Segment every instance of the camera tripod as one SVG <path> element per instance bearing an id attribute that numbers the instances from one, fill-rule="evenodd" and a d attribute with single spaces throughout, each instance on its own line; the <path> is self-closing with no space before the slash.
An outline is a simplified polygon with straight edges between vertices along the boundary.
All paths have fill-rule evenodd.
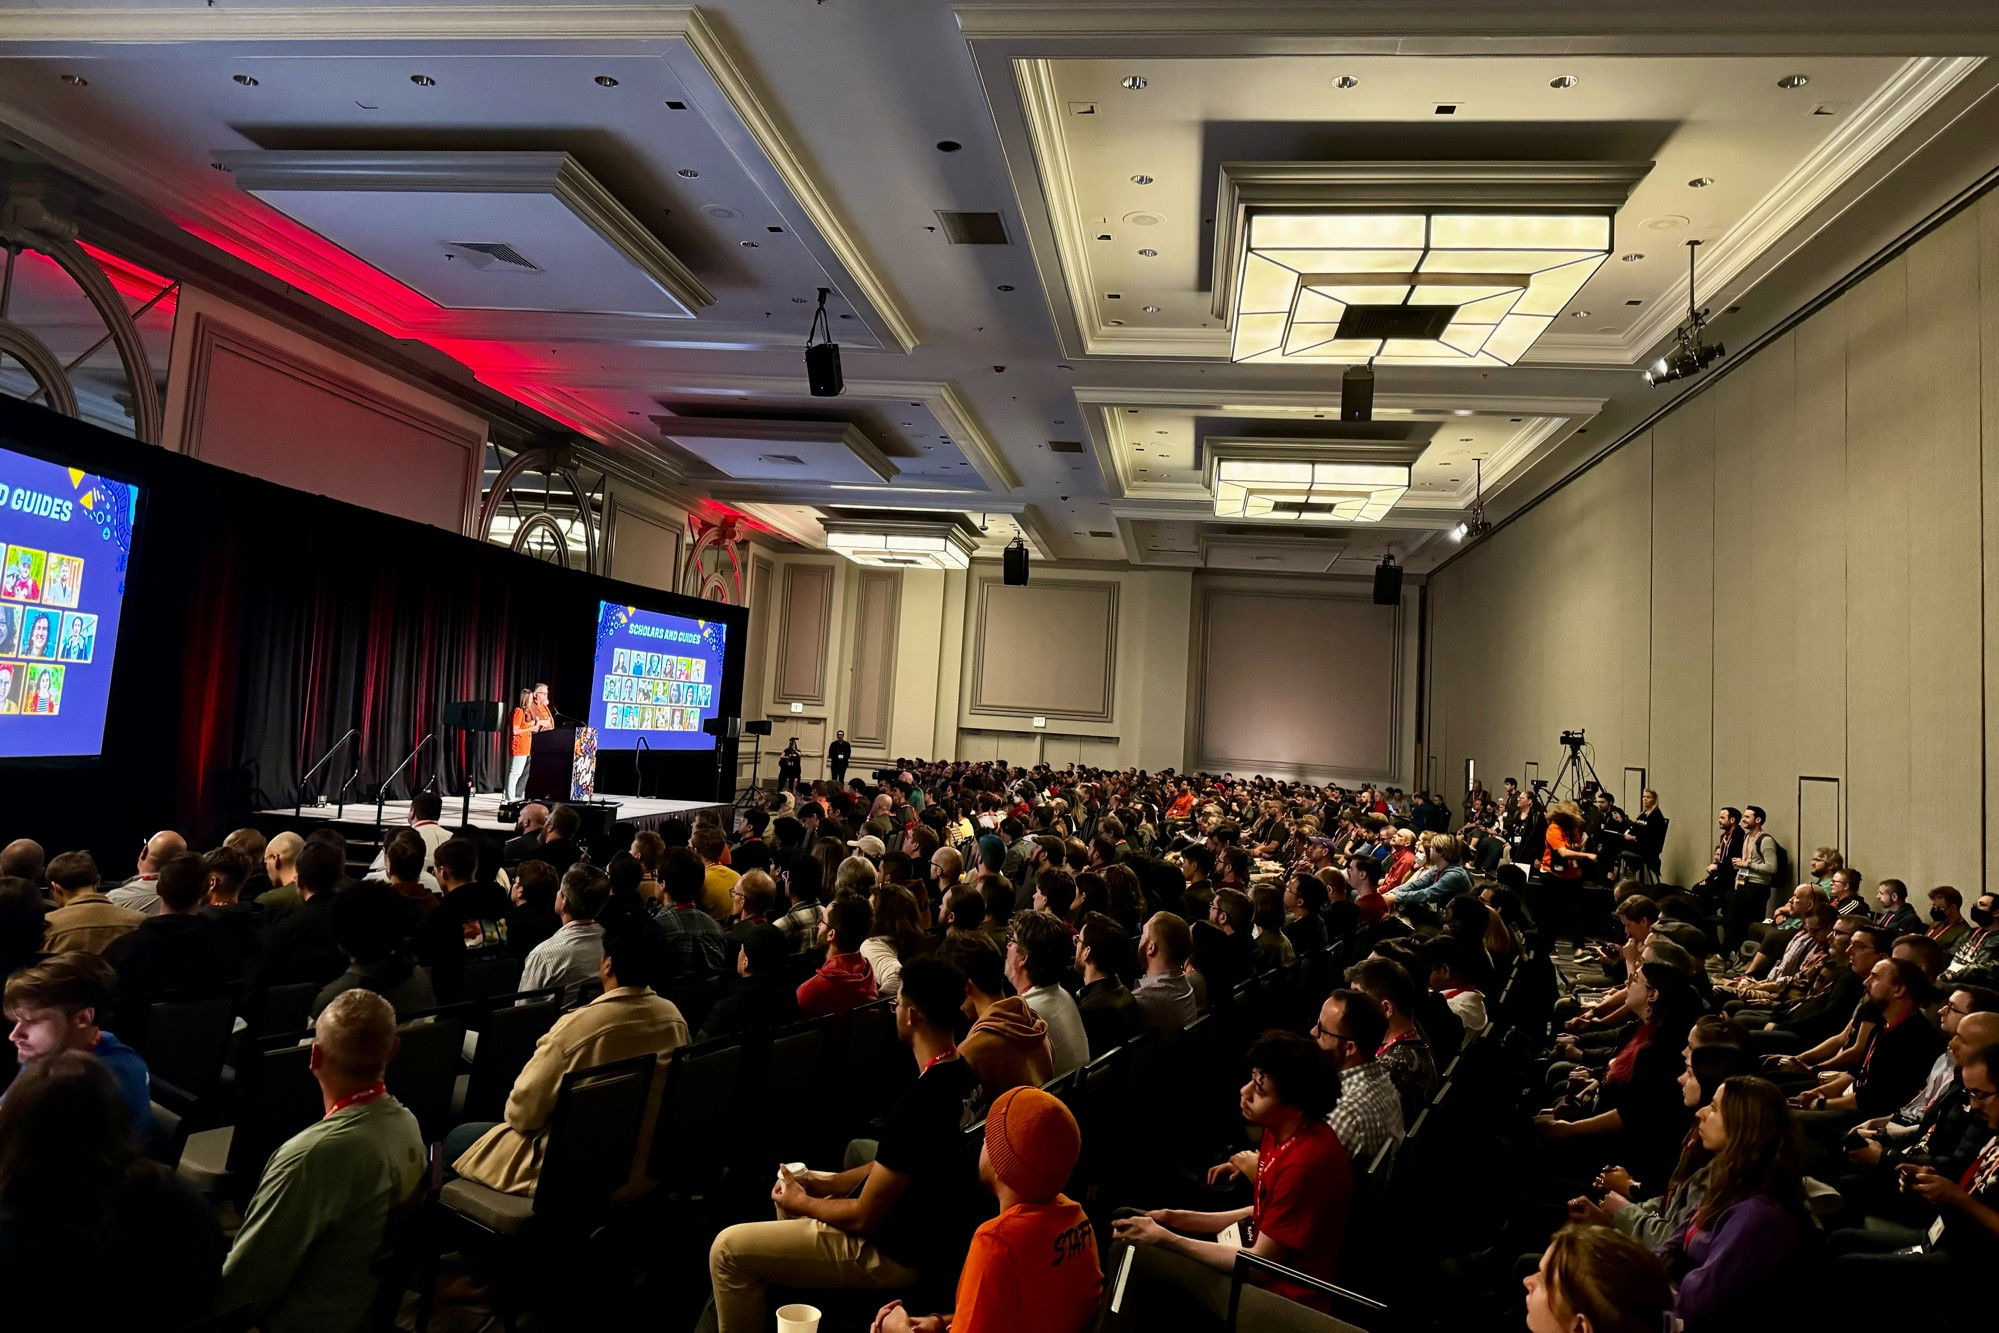
<path id="1" fill-rule="evenodd" d="M 1564 742 L 1567 753 L 1556 774 L 1546 789 L 1545 804 L 1550 806 L 1562 800 L 1571 800 L 1581 806 L 1599 790 L 1605 789 L 1589 758 L 1584 753 L 1585 741 Z"/>

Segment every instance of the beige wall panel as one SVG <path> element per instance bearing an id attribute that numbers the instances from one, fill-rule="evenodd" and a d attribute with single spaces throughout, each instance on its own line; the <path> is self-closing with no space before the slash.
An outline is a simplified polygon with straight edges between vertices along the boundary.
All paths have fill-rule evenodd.
<path id="1" fill-rule="evenodd" d="M 1910 393 L 1905 260 L 1897 260 L 1863 282 L 1827 312 L 1844 323 L 1847 336 L 1848 524 L 1848 822 L 1850 849 L 1863 869 L 1891 860 L 1911 881 L 1922 881 L 1914 862 L 1928 857 L 1920 839 L 1909 836 L 1911 766 L 1911 464 L 1916 432 Z"/>
<path id="2" fill-rule="evenodd" d="M 1901 393 L 1904 448 L 1914 452 L 1905 469 L 1910 510 L 1909 669 L 1911 779 L 1907 814 L 1924 819 L 1932 831 L 1910 848 L 1912 873 L 1925 879 L 1964 886 L 1979 884 L 1982 873 L 1982 632 L 1977 613 L 1982 600 L 1980 532 L 1979 242 L 1976 217 L 1966 212 L 1947 222 L 1901 260 L 1908 273 L 1908 376 Z"/>
<path id="3" fill-rule="evenodd" d="M 609 568 L 611 577 L 657 589 L 676 591 L 681 528 L 674 520 L 660 513 L 615 497 Z"/>
<path id="4" fill-rule="evenodd" d="M 1108 722 L 1114 718 L 1118 657 L 1118 606 L 1120 586 L 1118 582 L 1048 579 L 1023 587 L 1008 587 L 996 578 L 982 577 L 977 584 L 974 612 L 976 619 L 969 712 L 976 715 L 1025 716 Z"/>
<path id="5" fill-rule="evenodd" d="M 1688 883 L 1704 864 L 1711 845 L 1710 820 L 1713 807 L 1713 663 L 1715 591 L 1714 542 L 1714 404 L 1712 395 L 1701 395 L 1665 418 L 1651 431 L 1653 467 L 1652 568 L 1650 586 L 1652 613 L 1650 781 L 1671 821 L 1662 867 L 1669 882 Z"/>
<path id="6" fill-rule="evenodd" d="M 1999 659 L 1999 196 L 1987 194 L 1973 209 L 1979 232 L 1980 311 L 1983 528 L 1981 533 L 1984 609 L 1983 622 L 1984 718 L 1999 717 L 1999 672 L 1991 668 Z M 1986 725 L 1983 738 L 1984 773 L 1989 776 L 1999 764 L 1999 728 Z M 1999 864 L 1999 821 L 1980 819 L 1985 829 L 1985 867 Z M 1991 785 L 1989 777 L 1982 783 L 1982 809 L 1990 809 Z"/>
<path id="7" fill-rule="evenodd" d="M 894 686 L 897 662 L 901 579 L 899 570 L 861 569 L 856 580 L 849 703 L 846 729 L 849 741 L 858 749 L 887 747 L 894 702 Z"/>
<path id="8" fill-rule="evenodd" d="M 1796 372 L 1794 402 L 1796 442 L 1791 483 L 1800 497 L 1800 514 L 1788 532 L 1795 573 L 1791 643 L 1794 665 L 1791 711 L 1795 732 L 1794 756 L 1799 776 L 1843 777 L 1846 770 L 1846 641 L 1847 557 L 1846 460 L 1845 341 L 1841 321 L 1831 313 L 1806 322 L 1791 335 Z M 1837 836 L 1843 847 L 1846 834 L 1842 824 Z M 1808 828 L 1800 836 L 1816 837 Z"/>
<path id="9" fill-rule="evenodd" d="M 833 565 L 786 564 L 783 568 L 779 601 L 777 647 L 772 696 L 774 702 L 782 704 L 795 701 L 811 704 L 824 704 L 827 691 L 827 665 L 834 637 L 832 615 L 836 569 Z"/>

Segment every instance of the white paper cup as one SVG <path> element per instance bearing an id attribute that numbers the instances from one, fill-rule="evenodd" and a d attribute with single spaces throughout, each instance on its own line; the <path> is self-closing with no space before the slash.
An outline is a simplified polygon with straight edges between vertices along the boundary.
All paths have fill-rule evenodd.
<path id="1" fill-rule="evenodd" d="M 778 1333 L 817 1333 L 822 1315 L 818 1308 L 804 1304 L 793 1304 L 780 1307 L 776 1312 L 777 1327 Z"/>

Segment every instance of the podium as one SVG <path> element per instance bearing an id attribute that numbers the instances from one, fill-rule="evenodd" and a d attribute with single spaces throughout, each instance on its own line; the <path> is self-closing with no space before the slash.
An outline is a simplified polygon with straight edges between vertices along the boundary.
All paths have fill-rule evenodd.
<path id="1" fill-rule="evenodd" d="M 561 802 L 592 799 L 595 790 L 596 732 L 590 727 L 556 727 L 532 735 L 526 786 L 526 799 L 544 802 Z"/>

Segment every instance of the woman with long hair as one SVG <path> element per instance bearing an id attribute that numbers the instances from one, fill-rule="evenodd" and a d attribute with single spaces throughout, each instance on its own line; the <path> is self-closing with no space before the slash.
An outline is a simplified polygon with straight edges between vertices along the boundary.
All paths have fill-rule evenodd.
<path id="1" fill-rule="evenodd" d="M 1562 802 L 1548 810 L 1542 850 L 1537 862 L 1541 886 L 1537 922 L 1551 940 L 1564 933 L 1571 937 L 1580 953 L 1582 940 L 1582 880 L 1585 863 L 1595 861 L 1595 856 L 1584 849 L 1586 834 L 1580 811 L 1569 802 Z"/>
<path id="2" fill-rule="evenodd" d="M 17 1299 L 37 1293 L 62 1304 L 65 1327 L 94 1330 L 182 1327 L 211 1311 L 226 1248 L 212 1209 L 165 1168 L 142 1157 L 135 1146 L 125 1104 L 107 1067 L 86 1052 L 62 1051 L 31 1062 L 14 1081 L 0 1105 L 0 1277 Z"/>
<path id="3" fill-rule="evenodd" d="M 1803 1195 L 1797 1128 L 1782 1090 L 1762 1078 L 1742 1074 L 1726 1080 L 1695 1117 L 1700 1144 L 1713 1158 L 1702 1170 L 1702 1199 L 1685 1228 L 1672 1235 L 1659 1252 L 1676 1284 L 1674 1311 L 1688 1333 L 1727 1328 L 1776 1326 L 1767 1321 L 1788 1298 L 1779 1280 L 1804 1242 Z"/>
<path id="4" fill-rule="evenodd" d="M 1530 1333 L 1659 1333 L 1672 1306 L 1672 1287 L 1658 1258 L 1634 1241 L 1606 1227 L 1571 1224 L 1556 1232 L 1535 1271 L 1526 1277 L 1526 1327 Z"/>
<path id="5" fill-rule="evenodd" d="M 876 885 L 872 895 L 873 933 L 863 941 L 859 952 L 873 970 L 878 996 L 889 997 L 899 992 L 902 963 L 924 951 L 931 941 L 922 926 L 919 906 L 914 895 L 902 885 L 887 882 Z"/>

